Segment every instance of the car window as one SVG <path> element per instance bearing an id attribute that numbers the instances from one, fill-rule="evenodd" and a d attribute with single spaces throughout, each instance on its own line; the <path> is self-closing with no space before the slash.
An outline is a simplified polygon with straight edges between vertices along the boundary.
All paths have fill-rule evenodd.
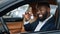
<path id="1" fill-rule="evenodd" d="M 5 15 L 4 14 L 3 18 L 22 18 L 23 17 L 22 14 L 23 14 L 28 10 L 29 4 L 25 4 L 25 5 L 19 7 L 9 12 Z"/>

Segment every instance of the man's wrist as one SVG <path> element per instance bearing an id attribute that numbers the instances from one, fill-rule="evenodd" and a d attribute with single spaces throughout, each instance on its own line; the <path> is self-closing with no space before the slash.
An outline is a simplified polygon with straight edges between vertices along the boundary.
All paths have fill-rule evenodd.
<path id="1" fill-rule="evenodd" d="M 25 25 L 29 23 L 29 21 L 25 21 L 24 24 Z"/>

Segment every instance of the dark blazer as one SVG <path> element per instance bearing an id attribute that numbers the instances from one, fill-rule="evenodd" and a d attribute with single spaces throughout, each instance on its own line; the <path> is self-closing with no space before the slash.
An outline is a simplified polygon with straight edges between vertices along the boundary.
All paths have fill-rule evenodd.
<path id="1" fill-rule="evenodd" d="M 56 30 L 55 22 L 55 18 L 53 17 L 51 18 L 44 24 L 40 30 L 41 31 L 45 31 Z M 39 21 L 39 17 L 35 22 L 31 23 L 32 24 L 29 23 L 25 25 L 24 26 L 26 31 L 33 31 L 33 33 L 38 24 L 40 20 Z"/>

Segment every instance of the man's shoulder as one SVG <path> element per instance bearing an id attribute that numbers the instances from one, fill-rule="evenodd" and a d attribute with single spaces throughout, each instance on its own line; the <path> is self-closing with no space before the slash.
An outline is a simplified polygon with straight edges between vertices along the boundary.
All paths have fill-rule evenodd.
<path id="1" fill-rule="evenodd" d="M 53 16 L 48 20 L 55 21 L 55 16 Z"/>

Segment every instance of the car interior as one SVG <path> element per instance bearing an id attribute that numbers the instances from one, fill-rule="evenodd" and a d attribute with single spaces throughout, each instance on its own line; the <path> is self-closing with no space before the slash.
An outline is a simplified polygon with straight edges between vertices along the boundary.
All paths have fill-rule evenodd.
<path id="1" fill-rule="evenodd" d="M 51 34 L 51 32 L 53 32 L 57 31 L 57 33 L 59 29 L 60 31 L 60 27 L 58 26 L 60 26 L 59 19 L 59 9 L 58 11 L 59 7 L 58 9 L 59 5 L 58 6 L 59 2 L 58 4 L 59 1 L 55 0 L 46 0 L 44 1 L 48 1 L 50 5 L 50 14 L 54 15 L 55 19 L 55 25 L 57 29 L 57 30 L 48 31 L 38 32 L 31 32 L 25 31 L 24 27 L 23 24 L 24 26 L 23 21 L 23 14 L 28 10 L 29 6 L 29 4 L 33 7 L 36 5 L 36 1 L 35 0 L 1 0 L 0 3 L 1 1 L 0 6 L 0 33 L 3 34 L 21 34 L 19 33 L 24 34 L 24 33 L 29 34 L 33 34 L 46 33 L 47 32 Z M 37 11 L 34 9 L 33 9 L 34 15 L 35 14 L 37 13 L 35 12 L 34 11 Z M 37 0 L 38 3 L 39 0 Z"/>

